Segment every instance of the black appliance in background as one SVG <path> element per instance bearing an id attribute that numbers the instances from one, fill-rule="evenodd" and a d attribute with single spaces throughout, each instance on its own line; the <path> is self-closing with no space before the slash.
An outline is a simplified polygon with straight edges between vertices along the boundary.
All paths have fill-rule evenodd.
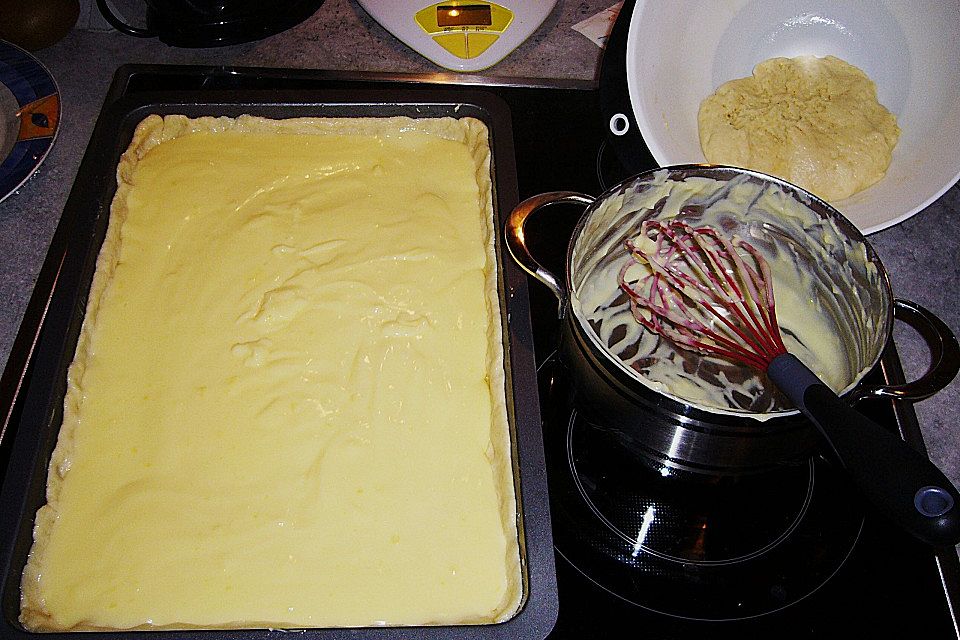
<path id="1" fill-rule="evenodd" d="M 132 36 L 150 38 L 154 37 L 171 46 L 193 48 L 225 46 L 258 40 L 286 30 L 307 19 L 323 4 L 323 0 L 145 0 L 145 16 L 119 16 L 108 0 L 97 0 L 98 8 L 106 20 L 117 30 Z M 146 26 L 136 26 L 126 23 L 126 19 L 142 19 Z"/>

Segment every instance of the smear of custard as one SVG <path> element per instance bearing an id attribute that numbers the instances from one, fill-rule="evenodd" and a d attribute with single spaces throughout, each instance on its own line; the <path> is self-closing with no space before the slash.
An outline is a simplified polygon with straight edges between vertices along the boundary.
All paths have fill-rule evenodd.
<path id="1" fill-rule="evenodd" d="M 650 218 L 682 218 L 694 226 L 709 226 L 751 242 L 769 263 L 774 286 L 777 316 L 786 347 L 839 393 L 849 388 L 864 375 L 882 346 L 884 317 L 879 271 L 868 259 L 864 244 L 848 240 L 831 220 L 825 219 L 774 184 L 755 182 L 746 175 L 727 182 L 694 176 L 676 182 L 664 171 L 638 189 L 629 188 L 601 204 L 591 216 L 575 249 L 572 270 L 574 312 L 597 347 L 610 353 L 623 369 L 646 386 L 685 402 L 716 412 L 749 412 L 761 420 L 792 408 L 763 373 L 723 359 L 688 351 L 643 328 L 632 316 L 627 296 L 620 290 L 617 276 L 624 262 L 630 260 L 623 241 L 636 235 L 643 220 Z"/>

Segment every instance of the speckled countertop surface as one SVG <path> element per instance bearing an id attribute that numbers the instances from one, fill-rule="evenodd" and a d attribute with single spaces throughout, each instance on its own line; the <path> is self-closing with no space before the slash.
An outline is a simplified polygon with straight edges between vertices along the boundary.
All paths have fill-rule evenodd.
<path id="1" fill-rule="evenodd" d="M 63 114 L 58 139 L 39 172 L 0 205 L 0 363 L 6 363 L 25 309 L 114 71 L 123 63 L 203 64 L 418 73 L 435 73 L 443 71 L 414 53 L 371 19 L 354 0 L 327 0 L 312 18 L 286 32 L 255 43 L 212 49 L 175 49 L 153 40 L 136 39 L 107 29 L 86 1 L 77 26 L 59 43 L 33 53 L 55 76 L 61 91 Z M 897 226 L 869 236 L 889 272 L 896 295 L 916 302 L 935 312 L 953 331 L 960 331 L 960 310 L 956 299 L 960 289 L 960 187 L 954 187 L 927 209 Z M 591 80 L 597 76 L 601 50 L 571 26 L 611 5 L 613 0 L 562 0 L 538 32 L 500 64 L 479 75 L 484 76 Z M 960 427 L 957 423 L 960 383 L 955 381 L 934 397 L 915 405 L 931 458 L 960 486 Z M 924 371 L 928 357 L 923 343 L 909 328 L 898 326 L 894 336 L 909 377 Z"/>

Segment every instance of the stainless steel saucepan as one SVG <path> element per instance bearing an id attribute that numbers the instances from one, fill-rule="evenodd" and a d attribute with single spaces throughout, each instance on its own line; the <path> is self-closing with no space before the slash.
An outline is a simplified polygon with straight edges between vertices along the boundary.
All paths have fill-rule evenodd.
<path id="1" fill-rule="evenodd" d="M 533 197 L 517 206 L 506 223 L 505 234 L 511 255 L 527 272 L 550 288 L 558 299 L 561 328 L 560 357 L 573 382 L 575 405 L 590 421 L 615 434 L 617 441 L 637 459 L 655 464 L 662 472 L 697 478 L 755 473 L 808 459 L 820 441 L 817 431 L 761 374 L 738 365 L 672 347 L 669 342 L 638 327 L 615 283 L 617 264 L 627 252 L 622 243 L 650 216 L 674 216 L 721 225 L 727 232 L 748 237 L 802 286 L 805 296 L 784 296 L 785 313 L 778 312 L 783 333 L 797 333 L 815 358 L 829 357 L 821 372 L 833 377 L 831 388 L 852 404 L 867 398 L 924 399 L 948 385 L 960 368 L 960 347 L 947 325 L 917 304 L 894 298 L 887 273 L 875 251 L 853 224 L 825 202 L 784 181 L 749 170 L 703 165 L 684 165 L 648 171 L 620 183 L 597 198 L 573 192 L 552 192 Z M 898 386 L 865 384 L 892 335 L 894 317 L 913 325 L 930 343 L 933 363 L 920 379 Z M 550 272 L 528 250 L 526 219 L 562 202 L 586 207 L 568 244 L 563 275 Z M 877 475 L 895 475 L 897 471 L 877 468 Z M 864 442 L 864 455 L 871 455 L 871 442 Z"/>

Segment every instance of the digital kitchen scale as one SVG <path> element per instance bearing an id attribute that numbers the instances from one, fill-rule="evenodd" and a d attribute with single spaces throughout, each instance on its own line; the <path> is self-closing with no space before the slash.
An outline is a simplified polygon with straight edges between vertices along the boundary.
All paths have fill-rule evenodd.
<path id="1" fill-rule="evenodd" d="M 472 0 L 450 0 L 434 3 L 429 0 L 357 0 L 367 13 L 408 46 L 438 65 L 459 72 L 479 71 L 498 63 L 534 32 L 543 22 L 556 4 L 556 0 L 501 0 L 497 3 Z"/>

